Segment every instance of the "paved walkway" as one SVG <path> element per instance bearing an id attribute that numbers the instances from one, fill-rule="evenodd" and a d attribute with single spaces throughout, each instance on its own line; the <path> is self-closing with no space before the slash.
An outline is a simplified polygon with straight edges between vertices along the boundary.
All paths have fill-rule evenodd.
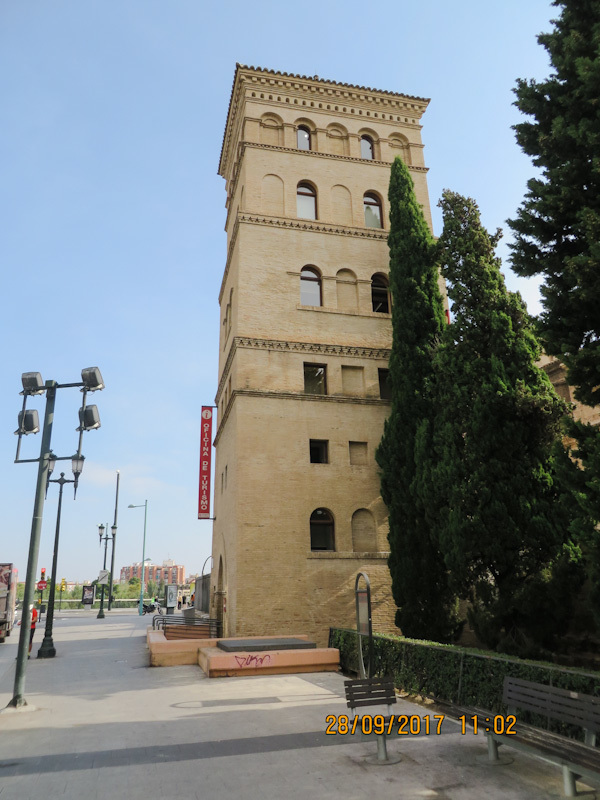
<path id="1" fill-rule="evenodd" d="M 422 735 L 390 740 L 388 750 L 401 755 L 400 763 L 387 766 L 371 765 L 364 757 L 376 753 L 376 742 L 353 742 L 342 736 L 325 736 L 325 716 L 346 712 L 342 676 L 328 673 L 304 675 L 206 679 L 197 667 L 148 668 L 144 634 L 150 619 L 127 611 L 112 612 L 103 620 L 97 620 L 94 612 L 72 611 L 60 613 L 55 624 L 56 659 L 44 660 L 34 658 L 44 633 L 38 630 L 26 678 L 27 710 L 0 713 L 0 800 L 30 800 L 37 798 L 177 800 L 231 798 L 243 800 L 385 800 L 389 798 L 437 798 L 441 800 L 538 800 L 562 797 L 561 770 L 513 752 L 510 766 L 488 767 L 484 737 L 461 734 L 459 724 L 446 718 L 440 735 Z M 4 708 L 12 697 L 17 638 L 13 635 L 0 649 L 0 708 Z M 401 701 L 396 713 L 424 716 L 426 709 Z"/>

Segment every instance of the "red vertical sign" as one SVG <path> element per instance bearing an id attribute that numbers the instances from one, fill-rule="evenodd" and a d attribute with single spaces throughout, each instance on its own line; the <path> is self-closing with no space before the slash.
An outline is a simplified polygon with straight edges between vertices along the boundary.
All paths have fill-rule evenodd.
<path id="1" fill-rule="evenodd" d="M 212 429 L 213 408 L 209 407 L 203 406 L 201 416 L 200 468 L 199 479 L 199 496 L 198 519 L 210 519 L 211 467 Z"/>

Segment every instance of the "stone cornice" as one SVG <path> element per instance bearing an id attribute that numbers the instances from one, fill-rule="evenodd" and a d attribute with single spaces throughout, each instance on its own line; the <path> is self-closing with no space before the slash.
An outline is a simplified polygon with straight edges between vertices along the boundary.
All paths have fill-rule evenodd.
<path id="1" fill-rule="evenodd" d="M 236 337 L 236 346 L 245 348 L 307 353 L 316 353 L 324 355 L 339 355 L 347 357 L 382 359 L 390 359 L 391 349 L 321 343 L 288 341 L 284 340 L 271 340 L 247 337 Z"/>
<path id="2" fill-rule="evenodd" d="M 412 100 L 411 108 L 416 104 L 424 110 L 431 101 L 427 98 L 419 97 L 396 92 L 340 82 L 332 81 L 322 78 L 317 75 L 308 76 L 276 71 L 258 67 L 242 65 L 238 63 L 236 68 L 252 77 L 252 79 L 264 84 L 299 87 L 338 96 L 348 96 L 354 98 L 363 98 L 368 95 L 371 100 L 381 96 L 391 103 L 395 102 L 403 106 L 410 105 Z"/>
<path id="3" fill-rule="evenodd" d="M 221 302 L 239 229 L 239 224 L 267 225 L 282 228 L 291 229 L 376 240 L 387 241 L 389 231 L 383 229 L 373 228 L 361 228 L 330 223 L 322 222 L 318 220 L 308 220 L 297 218 L 279 217 L 261 214 L 249 214 L 238 210 L 234 226 L 234 230 L 229 244 L 226 265 L 219 293 L 219 304 Z"/>
<path id="4" fill-rule="evenodd" d="M 238 217 L 240 223 L 267 225 L 278 227 L 337 235 L 350 236 L 360 238 L 387 241 L 389 231 L 384 229 L 356 227 L 316 220 L 297 218 L 272 216 L 264 214 L 254 214 L 239 212 Z"/>
<path id="5" fill-rule="evenodd" d="M 325 108 L 321 102 L 321 110 L 350 115 L 350 111 L 343 112 L 344 107 L 352 107 L 355 116 L 369 120 L 383 118 L 392 111 L 397 114 L 408 114 L 419 119 L 429 105 L 429 99 L 349 84 L 328 81 L 315 76 L 303 76 L 244 66 L 237 63 L 235 72 L 224 134 L 218 173 L 225 178 L 233 139 L 233 128 L 241 101 L 245 97 L 247 88 L 254 86 L 264 90 L 258 99 L 273 101 L 278 95 L 294 96 L 303 99 L 298 105 L 298 109 L 318 107 L 319 103 L 314 100 L 325 101 Z M 359 116 L 355 112 L 355 108 L 359 108 Z M 337 110 L 333 104 L 338 103 Z"/>
<path id="6" fill-rule="evenodd" d="M 390 170 L 393 162 L 389 161 L 368 160 L 354 156 L 334 154 L 313 150 L 300 150 L 296 148 L 288 148 L 283 146 L 252 142 L 242 142 L 240 146 L 240 161 L 244 151 L 247 148 L 264 149 L 274 151 L 280 151 L 286 153 L 293 153 L 305 157 L 317 157 L 342 161 L 358 163 L 365 165 L 382 166 L 386 167 Z M 406 165 L 407 169 L 412 172 L 428 173 L 429 167 L 420 166 Z M 233 180 L 237 181 L 237 171 Z M 232 190 L 232 197 L 235 192 Z"/>
<path id="7" fill-rule="evenodd" d="M 215 403 L 218 405 L 234 357 L 238 347 L 248 349 L 257 349 L 273 351 L 302 353 L 314 355 L 365 358 L 389 361 L 391 350 L 386 348 L 373 348 L 356 346 L 306 342 L 298 342 L 282 340 L 271 340 L 259 338 L 235 336 L 233 340 L 222 373 L 215 399 Z M 278 397 L 281 393 L 276 393 Z"/>

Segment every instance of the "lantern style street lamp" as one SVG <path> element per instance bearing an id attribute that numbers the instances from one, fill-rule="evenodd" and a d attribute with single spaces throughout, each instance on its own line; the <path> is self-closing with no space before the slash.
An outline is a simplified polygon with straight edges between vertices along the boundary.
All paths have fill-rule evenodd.
<path id="1" fill-rule="evenodd" d="M 74 480 L 64 479 L 64 472 L 60 474 L 60 479 L 51 479 L 50 476 L 54 471 L 56 459 L 51 451 L 48 466 L 48 472 L 47 489 L 50 483 L 59 483 L 59 494 L 53 556 L 50 588 L 44 638 L 37 654 L 37 658 L 53 658 L 56 654 L 52 636 L 55 601 L 55 590 L 57 578 L 57 566 L 59 542 L 61 516 L 63 488 L 66 483 L 74 483 L 74 500 L 76 494 L 79 478 L 83 470 L 84 462 L 84 457 L 76 454 L 72 457 L 72 469 L 74 476 Z"/>
<path id="2" fill-rule="evenodd" d="M 143 547 L 142 553 L 141 572 L 141 582 L 139 604 L 139 615 L 143 616 L 143 598 L 144 586 L 145 564 L 145 550 L 146 536 L 147 514 L 147 508 L 148 502 L 146 499 L 144 504 L 136 505 L 130 504 L 127 508 L 133 508 L 144 507 L 145 511 L 144 518 Z"/>
<path id="3" fill-rule="evenodd" d="M 100 547 L 104 539 L 105 544 L 103 568 L 104 573 L 106 570 L 107 548 L 108 540 L 115 537 L 116 531 L 116 526 L 112 525 L 111 532 L 112 536 L 109 536 L 108 531 L 108 524 L 106 527 L 102 524 L 98 525 Z M 101 599 L 99 612 L 96 618 L 101 619 L 105 618 L 104 607 L 104 594 L 105 584 L 101 583 Z M 104 534 L 106 530 L 106 536 Z"/>

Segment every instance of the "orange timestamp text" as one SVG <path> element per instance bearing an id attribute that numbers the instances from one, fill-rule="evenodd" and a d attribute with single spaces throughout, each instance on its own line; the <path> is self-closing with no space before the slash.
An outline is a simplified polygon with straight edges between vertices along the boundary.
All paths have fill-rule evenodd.
<path id="1" fill-rule="evenodd" d="M 356 733 L 399 736 L 404 735 L 441 735 L 442 725 L 446 715 L 392 715 L 388 718 L 381 715 L 366 715 L 355 716 L 352 720 L 346 715 L 327 715 L 326 720 L 326 735 L 343 735 Z"/>

